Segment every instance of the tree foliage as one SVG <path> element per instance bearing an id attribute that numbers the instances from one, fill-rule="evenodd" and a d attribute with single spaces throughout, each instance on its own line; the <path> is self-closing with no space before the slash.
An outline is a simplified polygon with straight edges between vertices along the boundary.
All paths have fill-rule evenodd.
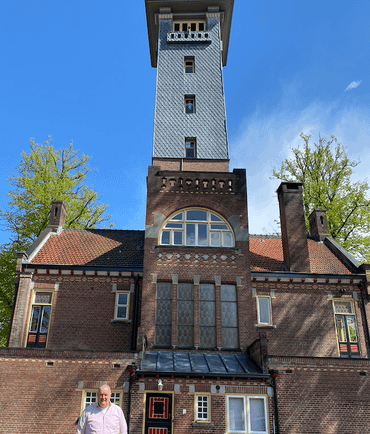
<path id="1" fill-rule="evenodd" d="M 283 161 L 279 170 L 273 169 L 273 177 L 286 182 L 300 182 L 304 184 L 303 193 L 303 198 L 307 229 L 308 227 L 308 216 L 316 208 L 326 209 L 329 234 L 348 251 L 365 261 L 370 259 L 370 211 L 369 186 L 366 180 L 359 182 L 351 182 L 351 177 L 353 170 L 359 163 L 349 159 L 346 152 L 347 148 L 340 144 L 335 137 L 331 135 L 330 140 L 320 137 L 318 142 L 310 146 L 311 137 L 300 133 L 304 142 L 303 147 L 292 148 L 292 157 Z"/>
<path id="2" fill-rule="evenodd" d="M 51 201 L 58 200 L 65 202 L 67 211 L 65 228 L 96 228 L 106 222 L 111 227 L 110 217 L 106 212 L 108 207 L 100 202 L 98 195 L 92 188 L 85 185 L 86 176 L 91 170 L 89 166 L 90 156 L 80 155 L 70 142 L 67 148 L 54 149 L 50 136 L 44 144 L 36 144 L 32 138 L 30 142 L 30 152 L 21 152 L 21 160 L 16 169 L 16 173 L 9 176 L 8 180 L 12 188 L 8 193 L 10 199 L 7 210 L 0 210 L 0 216 L 11 235 L 10 242 L 0 247 L 0 346 L 5 346 L 13 302 L 16 260 L 16 253 L 27 249 L 48 225 Z"/>

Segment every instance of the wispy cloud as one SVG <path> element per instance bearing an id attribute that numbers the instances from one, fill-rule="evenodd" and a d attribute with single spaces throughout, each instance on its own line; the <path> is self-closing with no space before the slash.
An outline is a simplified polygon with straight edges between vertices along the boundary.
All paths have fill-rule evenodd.
<path id="1" fill-rule="evenodd" d="M 353 81 L 349 84 L 345 90 L 345 91 L 349 91 L 350 90 L 356 88 L 361 84 L 361 80 L 357 81 Z"/>
<path id="2" fill-rule="evenodd" d="M 253 114 L 244 119 L 243 126 L 238 135 L 230 138 L 230 166 L 241 168 L 245 167 L 247 172 L 249 219 L 251 233 L 273 233 L 280 228 L 273 222 L 279 218 L 278 203 L 275 191 L 281 182 L 270 178 L 274 167 L 279 169 L 282 161 L 291 157 L 291 148 L 301 146 L 303 142 L 300 136 L 301 131 L 307 135 L 312 135 L 312 140 L 317 142 L 319 135 L 329 138 L 333 134 L 343 145 L 348 147 L 348 154 L 351 159 L 361 161 L 361 165 L 356 168 L 354 180 L 370 177 L 370 170 L 365 169 L 370 166 L 370 128 L 368 121 L 370 110 L 366 107 L 345 106 L 340 99 L 331 102 L 323 101 L 318 101 L 305 105 L 297 91 L 295 101 L 300 103 L 293 105 L 291 95 L 294 85 L 285 87 L 281 101 L 271 112 L 267 113 L 257 109 Z"/>

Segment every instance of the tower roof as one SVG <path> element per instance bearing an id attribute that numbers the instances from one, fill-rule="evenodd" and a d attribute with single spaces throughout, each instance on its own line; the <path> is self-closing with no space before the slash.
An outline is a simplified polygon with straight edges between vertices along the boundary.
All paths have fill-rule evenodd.
<path id="1" fill-rule="evenodd" d="M 145 0 L 147 20 L 149 45 L 151 61 L 151 65 L 155 68 L 157 64 L 156 47 L 158 35 L 158 21 L 155 16 L 160 13 L 165 13 L 166 9 L 177 18 L 189 19 L 190 18 L 199 18 L 212 11 L 212 9 L 208 10 L 208 8 L 219 7 L 219 11 L 223 14 L 221 21 L 221 36 L 223 43 L 223 51 L 222 56 L 223 66 L 226 66 L 228 50 L 231 24 L 234 0 Z"/>

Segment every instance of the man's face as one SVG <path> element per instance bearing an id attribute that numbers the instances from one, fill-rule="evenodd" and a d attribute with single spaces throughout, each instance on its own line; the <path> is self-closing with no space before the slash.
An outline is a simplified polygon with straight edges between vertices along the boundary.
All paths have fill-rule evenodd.
<path id="1" fill-rule="evenodd" d="M 102 388 L 100 388 L 98 394 L 98 403 L 100 407 L 105 408 L 108 406 L 109 406 L 110 402 L 111 393 L 109 388 L 108 387 Z"/>

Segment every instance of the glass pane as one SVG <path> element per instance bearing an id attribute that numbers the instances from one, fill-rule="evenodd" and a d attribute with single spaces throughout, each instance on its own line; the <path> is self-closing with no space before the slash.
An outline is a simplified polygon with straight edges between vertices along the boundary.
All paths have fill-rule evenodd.
<path id="1" fill-rule="evenodd" d="M 34 302 L 36 304 L 51 304 L 52 297 L 52 293 L 50 292 L 37 292 L 35 293 Z"/>
<path id="2" fill-rule="evenodd" d="M 228 225 L 220 224 L 211 224 L 211 229 L 214 230 L 228 230 L 230 229 L 226 226 Z"/>
<path id="3" fill-rule="evenodd" d="M 161 244 L 165 245 L 170 244 L 170 231 L 163 231 L 162 233 L 161 240 Z"/>
<path id="4" fill-rule="evenodd" d="M 250 425 L 251 432 L 266 432 L 265 406 L 264 399 L 260 398 L 250 398 L 249 401 Z"/>
<path id="5" fill-rule="evenodd" d="M 210 218 L 211 222 L 222 222 L 222 219 L 221 219 L 217 216 L 211 213 L 210 214 Z"/>
<path id="6" fill-rule="evenodd" d="M 215 302 L 213 301 L 200 301 L 199 305 L 200 315 L 199 322 L 200 326 L 215 326 Z"/>
<path id="7" fill-rule="evenodd" d="M 40 329 L 40 333 L 47 333 L 50 316 L 50 306 L 44 306 L 43 309 L 41 324 Z"/>
<path id="8" fill-rule="evenodd" d="M 176 245 L 182 245 L 183 243 L 183 232 L 175 231 L 173 233 L 173 244 Z"/>
<path id="9" fill-rule="evenodd" d="M 194 337 L 194 331 L 193 326 L 187 326 L 183 325 L 180 327 L 178 327 L 178 331 L 177 342 L 178 347 L 192 347 L 194 344 L 193 335 Z"/>
<path id="10" fill-rule="evenodd" d="M 208 300 L 210 301 L 215 300 L 215 288 L 213 284 L 200 284 L 199 287 L 199 299 L 202 300 Z"/>
<path id="11" fill-rule="evenodd" d="M 166 229 L 182 229 L 183 227 L 184 226 L 180 223 L 167 223 L 165 226 Z"/>
<path id="12" fill-rule="evenodd" d="M 183 219 L 183 213 L 179 213 L 177 214 L 171 218 L 171 220 L 182 221 Z"/>
<path id="13" fill-rule="evenodd" d="M 337 328 L 338 338 L 340 342 L 345 342 L 347 341 L 345 328 L 344 321 L 344 317 L 342 316 L 336 316 L 336 322 Z"/>
<path id="14" fill-rule="evenodd" d="M 356 330 L 355 317 L 353 316 L 347 316 L 347 322 L 349 341 L 352 342 L 357 342 L 357 335 Z"/>
<path id="15" fill-rule="evenodd" d="M 186 245 L 195 245 L 195 224 L 186 224 Z"/>
<path id="16" fill-rule="evenodd" d="M 210 235 L 210 245 L 214 247 L 219 247 L 220 245 L 220 233 L 218 232 L 211 232 Z"/>
<path id="17" fill-rule="evenodd" d="M 155 339 L 155 343 L 158 345 L 167 346 L 171 345 L 171 325 L 168 326 L 156 325 Z"/>
<path id="18" fill-rule="evenodd" d="M 32 314 L 29 331 L 32 332 L 37 332 L 40 316 L 41 310 L 41 306 L 33 306 Z"/>
<path id="19" fill-rule="evenodd" d="M 230 348 L 230 349 L 234 348 L 234 349 L 239 347 L 238 336 L 238 329 L 236 328 L 227 328 L 223 327 L 222 330 L 222 344 L 223 348 Z"/>
<path id="20" fill-rule="evenodd" d="M 191 210 L 186 212 L 186 220 L 189 221 L 207 221 L 207 212 L 205 211 L 195 210 Z"/>
<path id="21" fill-rule="evenodd" d="M 156 313 L 156 322 L 157 324 L 166 325 L 170 325 L 171 323 L 171 318 L 172 300 L 161 300 L 159 303 L 157 300 Z"/>
<path id="22" fill-rule="evenodd" d="M 236 286 L 234 285 L 228 285 L 224 284 L 226 285 L 221 285 L 221 301 L 236 301 Z"/>
<path id="23" fill-rule="evenodd" d="M 172 299 L 172 284 L 169 282 L 158 282 L 157 285 L 157 299 Z"/>
<path id="24" fill-rule="evenodd" d="M 126 319 L 127 312 L 127 308 L 125 307 L 118 307 L 117 310 L 117 318 L 124 319 Z"/>
<path id="25" fill-rule="evenodd" d="M 193 284 L 191 283 L 179 283 L 178 286 L 178 300 L 193 300 Z"/>
<path id="26" fill-rule="evenodd" d="M 258 298 L 259 319 L 259 323 L 266 324 L 270 324 L 270 302 L 269 298 Z"/>
<path id="27" fill-rule="evenodd" d="M 198 224 L 198 245 L 201 246 L 206 246 L 208 245 L 207 226 L 206 224 Z"/>
<path id="28" fill-rule="evenodd" d="M 243 398 L 231 398 L 230 396 L 228 403 L 228 423 L 229 431 L 240 431 L 245 432 L 246 430 L 244 400 Z"/>
<path id="29" fill-rule="evenodd" d="M 199 23 L 199 31 L 204 31 L 204 23 Z"/>
<path id="30" fill-rule="evenodd" d="M 227 233 L 227 232 L 222 234 L 223 246 L 226 247 L 232 247 L 233 245 L 233 241 L 231 233 Z"/>
<path id="31" fill-rule="evenodd" d="M 216 328 L 215 326 L 211 327 L 205 327 L 201 326 L 199 330 L 200 338 L 200 347 L 203 348 L 215 348 L 216 346 Z"/>
<path id="32" fill-rule="evenodd" d="M 352 303 L 349 301 L 335 301 L 334 304 L 334 309 L 335 313 L 339 314 L 343 313 L 346 314 L 351 314 L 352 312 Z"/>
<path id="33" fill-rule="evenodd" d="M 197 396 L 197 419 L 204 420 L 208 420 L 208 397 L 206 396 Z"/>
<path id="34" fill-rule="evenodd" d="M 123 293 L 119 293 L 118 296 L 118 304 L 123 305 L 127 305 L 128 301 L 128 294 Z"/>
<path id="35" fill-rule="evenodd" d="M 188 158 L 195 158 L 195 149 L 193 148 L 189 148 L 191 149 L 186 149 L 186 153 L 185 157 Z"/>
<path id="36" fill-rule="evenodd" d="M 237 307 L 236 303 L 232 302 L 222 302 L 221 305 L 222 327 L 237 327 Z"/>

